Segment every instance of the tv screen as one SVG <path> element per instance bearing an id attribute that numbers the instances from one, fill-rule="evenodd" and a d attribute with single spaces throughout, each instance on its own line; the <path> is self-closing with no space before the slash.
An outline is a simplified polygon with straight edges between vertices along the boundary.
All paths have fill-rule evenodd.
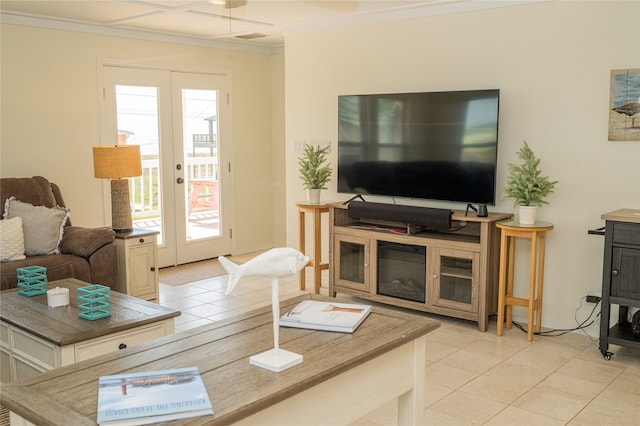
<path id="1" fill-rule="evenodd" d="M 495 205 L 498 129 L 499 89 L 486 90 L 386 94 L 342 95 L 338 97 L 338 193 L 365 194 Z"/>

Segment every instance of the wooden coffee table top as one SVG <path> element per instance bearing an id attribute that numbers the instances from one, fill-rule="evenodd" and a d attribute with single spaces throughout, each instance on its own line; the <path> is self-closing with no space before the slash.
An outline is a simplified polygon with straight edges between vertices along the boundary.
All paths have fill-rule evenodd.
<path id="1" fill-rule="evenodd" d="M 0 395 L 0 404 L 35 424 L 94 425 L 96 420 L 99 376 L 194 366 L 198 367 L 215 410 L 214 416 L 179 420 L 179 425 L 222 425 L 236 422 L 361 365 L 366 362 L 402 346 L 438 328 L 440 322 L 416 314 L 374 306 L 369 316 L 353 334 L 280 327 L 280 347 L 304 355 L 304 362 L 278 374 L 249 364 L 249 356 L 273 348 L 272 319 L 271 305 L 235 317 L 157 339 L 117 352 L 97 357 L 65 368 L 53 370 L 33 378 L 5 387 Z M 320 295 L 304 295 L 281 302 L 281 312 L 286 312 L 304 299 L 332 300 Z"/>
<path id="2" fill-rule="evenodd" d="M 111 316 L 95 320 L 87 320 L 79 318 L 77 306 L 77 289 L 91 284 L 75 279 L 65 279 L 47 283 L 47 288 L 64 287 L 69 289 L 70 306 L 51 308 L 47 306 L 47 294 L 29 297 L 18 294 L 17 289 L 8 290 L 0 292 L 0 319 L 29 333 L 59 346 L 63 346 L 148 324 L 179 316 L 180 312 L 157 304 L 133 297 L 111 290 Z"/>

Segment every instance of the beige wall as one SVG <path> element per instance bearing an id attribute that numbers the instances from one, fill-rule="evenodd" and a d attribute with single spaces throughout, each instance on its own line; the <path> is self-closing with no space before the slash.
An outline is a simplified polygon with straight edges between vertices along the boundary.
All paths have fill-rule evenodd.
<path id="1" fill-rule="evenodd" d="M 297 171 L 297 156 L 291 151 L 293 140 L 330 141 L 335 149 L 337 134 L 337 98 L 338 94 L 495 88 L 502 89 L 498 180 L 500 189 L 506 180 L 506 163 L 513 161 L 523 138 L 527 140 L 542 160 L 543 171 L 561 183 L 540 216 L 557 226 L 548 236 L 543 324 L 552 327 L 572 327 L 581 296 L 600 293 L 602 238 L 587 235 L 587 229 L 601 225 L 600 214 L 621 207 L 640 208 L 640 142 L 607 142 L 610 69 L 640 68 L 640 4 L 636 2 L 554 2 L 356 27 L 287 37 L 285 54 L 269 55 L 2 24 L 0 31 L 1 87 L 0 136 L 0 177 L 43 175 L 60 184 L 77 224 L 102 225 L 102 182 L 93 178 L 91 148 L 98 140 L 97 59 L 112 58 L 162 66 L 208 67 L 232 70 L 236 253 L 283 245 L 297 246 L 297 220 L 294 202 L 304 199 Z M 514 209 L 499 189 L 499 201 L 492 210 L 510 212 Z M 325 200 L 343 200 L 348 197 L 336 193 L 335 179 L 323 196 Z M 416 204 L 464 208 L 461 204 L 407 201 Z M 330 154 L 334 165 L 337 153 Z"/>
<path id="2" fill-rule="evenodd" d="M 290 36 L 286 41 L 286 130 L 288 183 L 287 187 L 288 245 L 297 246 L 295 201 L 305 198 L 297 172 L 297 157 L 289 146 L 295 140 L 330 140 L 335 149 L 337 136 L 337 95 L 345 94 L 501 88 L 499 143 L 498 202 L 492 211 L 513 212 L 511 201 L 502 199 L 508 163 L 517 161 L 516 152 L 525 139 L 541 159 L 543 172 L 560 182 L 548 205 L 540 209 L 540 219 L 555 223 L 555 230 L 548 234 L 543 317 L 543 326 L 567 328 L 575 326 L 574 314 L 583 295 L 600 294 L 603 238 L 587 235 L 587 230 L 601 225 L 600 214 L 623 207 L 640 208 L 640 142 L 608 142 L 607 137 L 610 70 L 640 67 L 640 2 L 549 2 L 461 14 L 431 17 Z M 346 200 L 348 195 L 336 193 L 335 178 L 323 196 L 327 200 Z M 461 209 L 466 205 L 398 200 L 407 203 Z M 528 264 L 519 262 L 518 276 L 528 272 Z M 528 259 L 528 251 L 519 245 L 520 258 Z M 592 306 L 580 309 L 577 315 L 586 317 Z M 373 201 L 391 202 L 390 198 L 369 198 Z M 337 152 L 334 148 L 330 157 L 334 166 Z"/>
<path id="3" fill-rule="evenodd" d="M 273 145 L 273 150 L 272 154 L 273 158 L 273 201 L 274 205 L 273 216 L 273 246 L 276 247 L 286 246 L 286 188 L 287 184 L 286 161 L 285 123 L 284 118 L 285 109 L 284 96 L 285 79 L 284 70 L 284 53 L 273 55 L 272 66 L 272 97 L 273 131 L 272 135 Z"/>
<path id="4" fill-rule="evenodd" d="M 61 185 L 67 205 L 71 208 L 74 223 L 94 226 L 103 225 L 102 181 L 94 178 L 91 147 L 99 143 L 98 84 L 98 59 L 111 59 L 133 61 L 138 64 L 168 67 L 194 67 L 200 69 L 225 69 L 230 71 L 232 80 L 235 237 L 235 252 L 239 253 L 272 247 L 274 238 L 272 230 L 278 221 L 274 214 L 276 193 L 284 191 L 280 176 L 279 188 L 274 188 L 274 170 L 283 169 L 284 160 L 274 157 L 273 138 L 284 133 L 281 125 L 273 127 L 273 122 L 283 123 L 283 107 L 273 108 L 273 100 L 282 99 L 282 95 L 274 96 L 273 91 L 281 92 L 282 69 L 283 56 L 146 41 L 99 35 L 3 24 L 1 28 L 2 92 L 0 173 L 1 177 L 42 175 Z M 278 215 L 280 223 L 285 223 L 282 210 Z M 274 167 L 273 160 L 280 166 Z"/>

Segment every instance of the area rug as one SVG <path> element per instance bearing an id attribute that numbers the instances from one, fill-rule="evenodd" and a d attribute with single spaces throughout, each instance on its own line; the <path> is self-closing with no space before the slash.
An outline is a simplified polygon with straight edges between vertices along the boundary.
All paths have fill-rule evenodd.
<path id="1" fill-rule="evenodd" d="M 170 267 L 160 269 L 159 276 L 159 282 L 166 285 L 175 286 L 219 276 L 226 275 L 226 272 L 217 259 L 206 260 Z"/>

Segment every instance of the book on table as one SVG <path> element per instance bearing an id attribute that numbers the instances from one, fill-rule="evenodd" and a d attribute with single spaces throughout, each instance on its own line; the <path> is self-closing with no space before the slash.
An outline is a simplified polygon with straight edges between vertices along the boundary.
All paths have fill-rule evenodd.
<path id="1" fill-rule="evenodd" d="M 371 310 L 371 305 L 342 303 L 338 302 L 330 302 L 311 300 L 306 300 L 301 302 L 280 318 L 279 322 L 280 326 L 352 333 L 366 318 L 369 314 Z"/>
<path id="2" fill-rule="evenodd" d="M 213 414 L 214 410 L 197 367 L 189 367 L 157 371 L 103 376 L 99 378 L 97 422 L 101 425 L 138 425 L 156 423 Z"/>

